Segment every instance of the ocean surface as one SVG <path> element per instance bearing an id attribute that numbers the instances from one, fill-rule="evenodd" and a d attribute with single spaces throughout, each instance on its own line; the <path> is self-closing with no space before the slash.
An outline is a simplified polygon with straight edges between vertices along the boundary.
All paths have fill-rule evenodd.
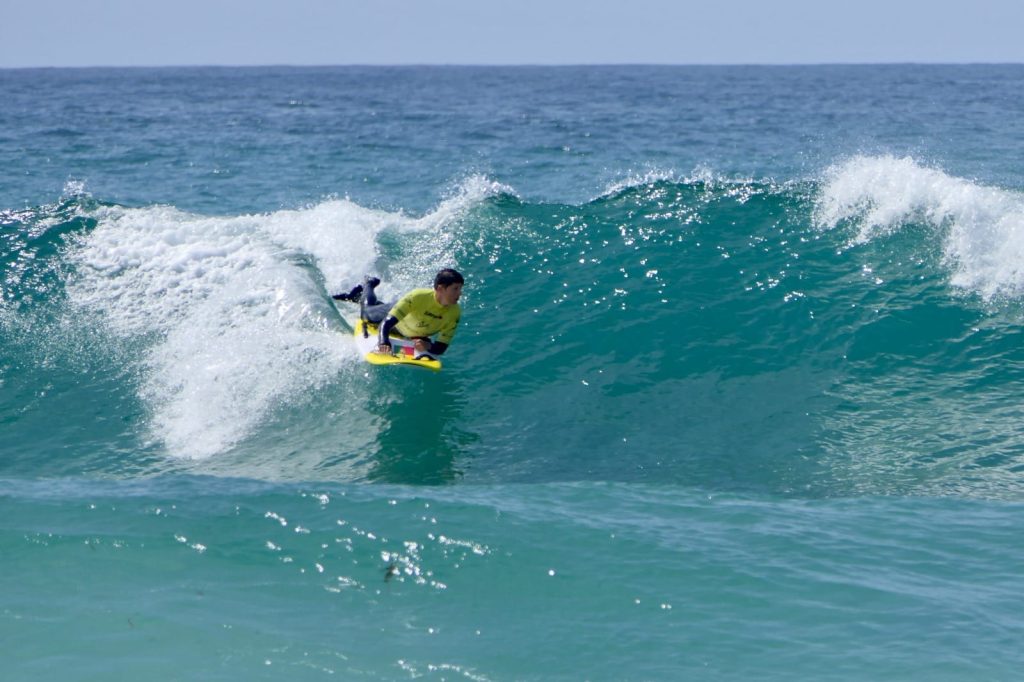
<path id="1" fill-rule="evenodd" d="M 1019 680 L 1024 666 L 1024 65 L 835 67 L 295 68 L 0 70 L 0 679 L 11 680 Z M 352 307 L 329 297 L 376 273 L 388 298 L 427 284 L 442 265 L 466 274 L 462 324 L 440 373 L 365 365 L 348 338 Z"/>

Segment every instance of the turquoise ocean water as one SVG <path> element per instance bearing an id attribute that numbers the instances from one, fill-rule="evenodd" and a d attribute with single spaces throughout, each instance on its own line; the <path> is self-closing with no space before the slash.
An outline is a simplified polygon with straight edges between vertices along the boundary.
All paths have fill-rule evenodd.
<path id="1" fill-rule="evenodd" d="M 335 68 L 0 70 L 0 676 L 5 680 L 322 680 L 1016 680 L 1024 666 L 1024 170 L 1024 66 L 864 66 L 860 67 Z M 376 273 L 387 296 L 424 284 L 445 264 L 467 274 L 463 321 L 441 374 L 368 366 L 357 357 L 332 294 Z"/>

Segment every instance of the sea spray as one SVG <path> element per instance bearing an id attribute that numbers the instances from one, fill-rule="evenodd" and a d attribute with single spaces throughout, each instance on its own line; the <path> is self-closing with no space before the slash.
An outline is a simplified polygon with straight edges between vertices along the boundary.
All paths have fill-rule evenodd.
<path id="1" fill-rule="evenodd" d="M 951 283 L 990 301 L 999 298 L 1020 298 L 1024 290 L 1024 208 L 1024 197 L 1020 193 L 983 185 L 925 166 L 911 158 L 858 156 L 831 167 L 819 192 L 814 216 L 817 224 L 829 230 L 846 221 L 856 226 L 855 243 L 862 243 L 891 234 L 912 224 L 922 224 L 931 229 L 934 240 L 941 242 L 944 255 L 952 272 Z"/>

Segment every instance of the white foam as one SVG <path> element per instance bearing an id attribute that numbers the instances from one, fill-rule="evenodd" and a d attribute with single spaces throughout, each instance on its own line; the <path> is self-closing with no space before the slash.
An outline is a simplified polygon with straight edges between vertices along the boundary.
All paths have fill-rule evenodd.
<path id="1" fill-rule="evenodd" d="M 843 223 L 852 223 L 858 229 L 853 243 L 863 243 L 892 233 L 911 223 L 925 224 L 933 228 L 940 239 L 946 261 L 952 271 L 951 284 L 979 294 L 986 300 L 1024 295 L 1024 199 L 1019 193 L 986 186 L 927 167 L 908 157 L 878 156 L 858 156 L 829 168 L 817 197 L 814 218 L 816 225 L 824 229 L 832 229 Z"/>
<path id="2" fill-rule="evenodd" d="M 365 209 L 345 200 L 331 200 L 306 210 L 237 217 L 204 217 L 167 207 L 98 209 L 98 227 L 83 236 L 69 256 L 73 271 L 66 289 L 79 315 L 100 320 L 113 335 L 141 344 L 141 395 L 150 409 L 152 431 L 174 456 L 201 458 L 226 450 L 242 438 L 282 401 L 300 400 L 309 388 L 335 376 L 343 363 L 356 355 L 341 332 L 337 314 L 324 294 L 322 285 L 357 280 L 376 265 L 378 232 L 403 220 L 399 215 Z"/>
<path id="3" fill-rule="evenodd" d="M 149 372 L 141 393 L 153 410 L 152 429 L 175 455 L 199 458 L 221 452 L 244 437 L 277 405 L 299 400 L 301 396 L 336 376 L 346 357 L 354 357 L 346 338 L 309 303 L 318 297 L 313 285 L 290 272 L 287 264 L 261 270 L 256 284 L 243 273 L 190 310 L 145 357 Z"/>
<path id="4" fill-rule="evenodd" d="M 166 206 L 131 209 L 119 207 L 96 208 L 97 228 L 81 236 L 68 255 L 72 272 L 65 287 L 78 317 L 101 322 L 108 332 L 139 350 L 140 396 L 149 408 L 151 433 L 176 457 L 204 458 L 227 450 L 251 433 L 278 406 L 298 403 L 358 357 L 348 337 L 343 333 L 336 310 L 324 294 L 359 281 L 366 272 L 387 275 L 390 290 L 422 285 L 441 261 L 454 266 L 455 244 L 450 225 L 481 201 L 510 189 L 476 175 L 461 183 L 451 196 L 424 217 L 367 209 L 345 199 L 329 200 L 303 210 L 284 210 L 269 214 L 222 217 L 199 216 Z M 397 234 L 416 233 L 404 241 L 414 245 L 395 262 L 382 263 L 377 238 L 385 229 Z"/>

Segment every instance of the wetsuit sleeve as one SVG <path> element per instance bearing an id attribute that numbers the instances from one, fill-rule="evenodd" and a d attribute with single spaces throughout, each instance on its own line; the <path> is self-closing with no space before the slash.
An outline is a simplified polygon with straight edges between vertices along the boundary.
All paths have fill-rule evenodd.
<path id="1" fill-rule="evenodd" d="M 447 349 L 449 344 L 438 341 L 434 341 L 436 342 L 432 342 L 430 347 L 428 350 L 429 353 L 436 356 L 442 355 Z"/>
<path id="2" fill-rule="evenodd" d="M 406 294 L 397 302 L 393 306 L 384 322 L 379 326 L 379 345 L 390 345 L 390 333 L 398 323 L 400 319 L 405 317 L 408 313 L 411 302 L 411 298 L 410 294 Z"/>
<path id="3" fill-rule="evenodd" d="M 398 318 L 393 315 L 390 315 L 379 328 L 378 345 L 390 345 L 390 335 L 391 331 L 399 322 Z"/>

